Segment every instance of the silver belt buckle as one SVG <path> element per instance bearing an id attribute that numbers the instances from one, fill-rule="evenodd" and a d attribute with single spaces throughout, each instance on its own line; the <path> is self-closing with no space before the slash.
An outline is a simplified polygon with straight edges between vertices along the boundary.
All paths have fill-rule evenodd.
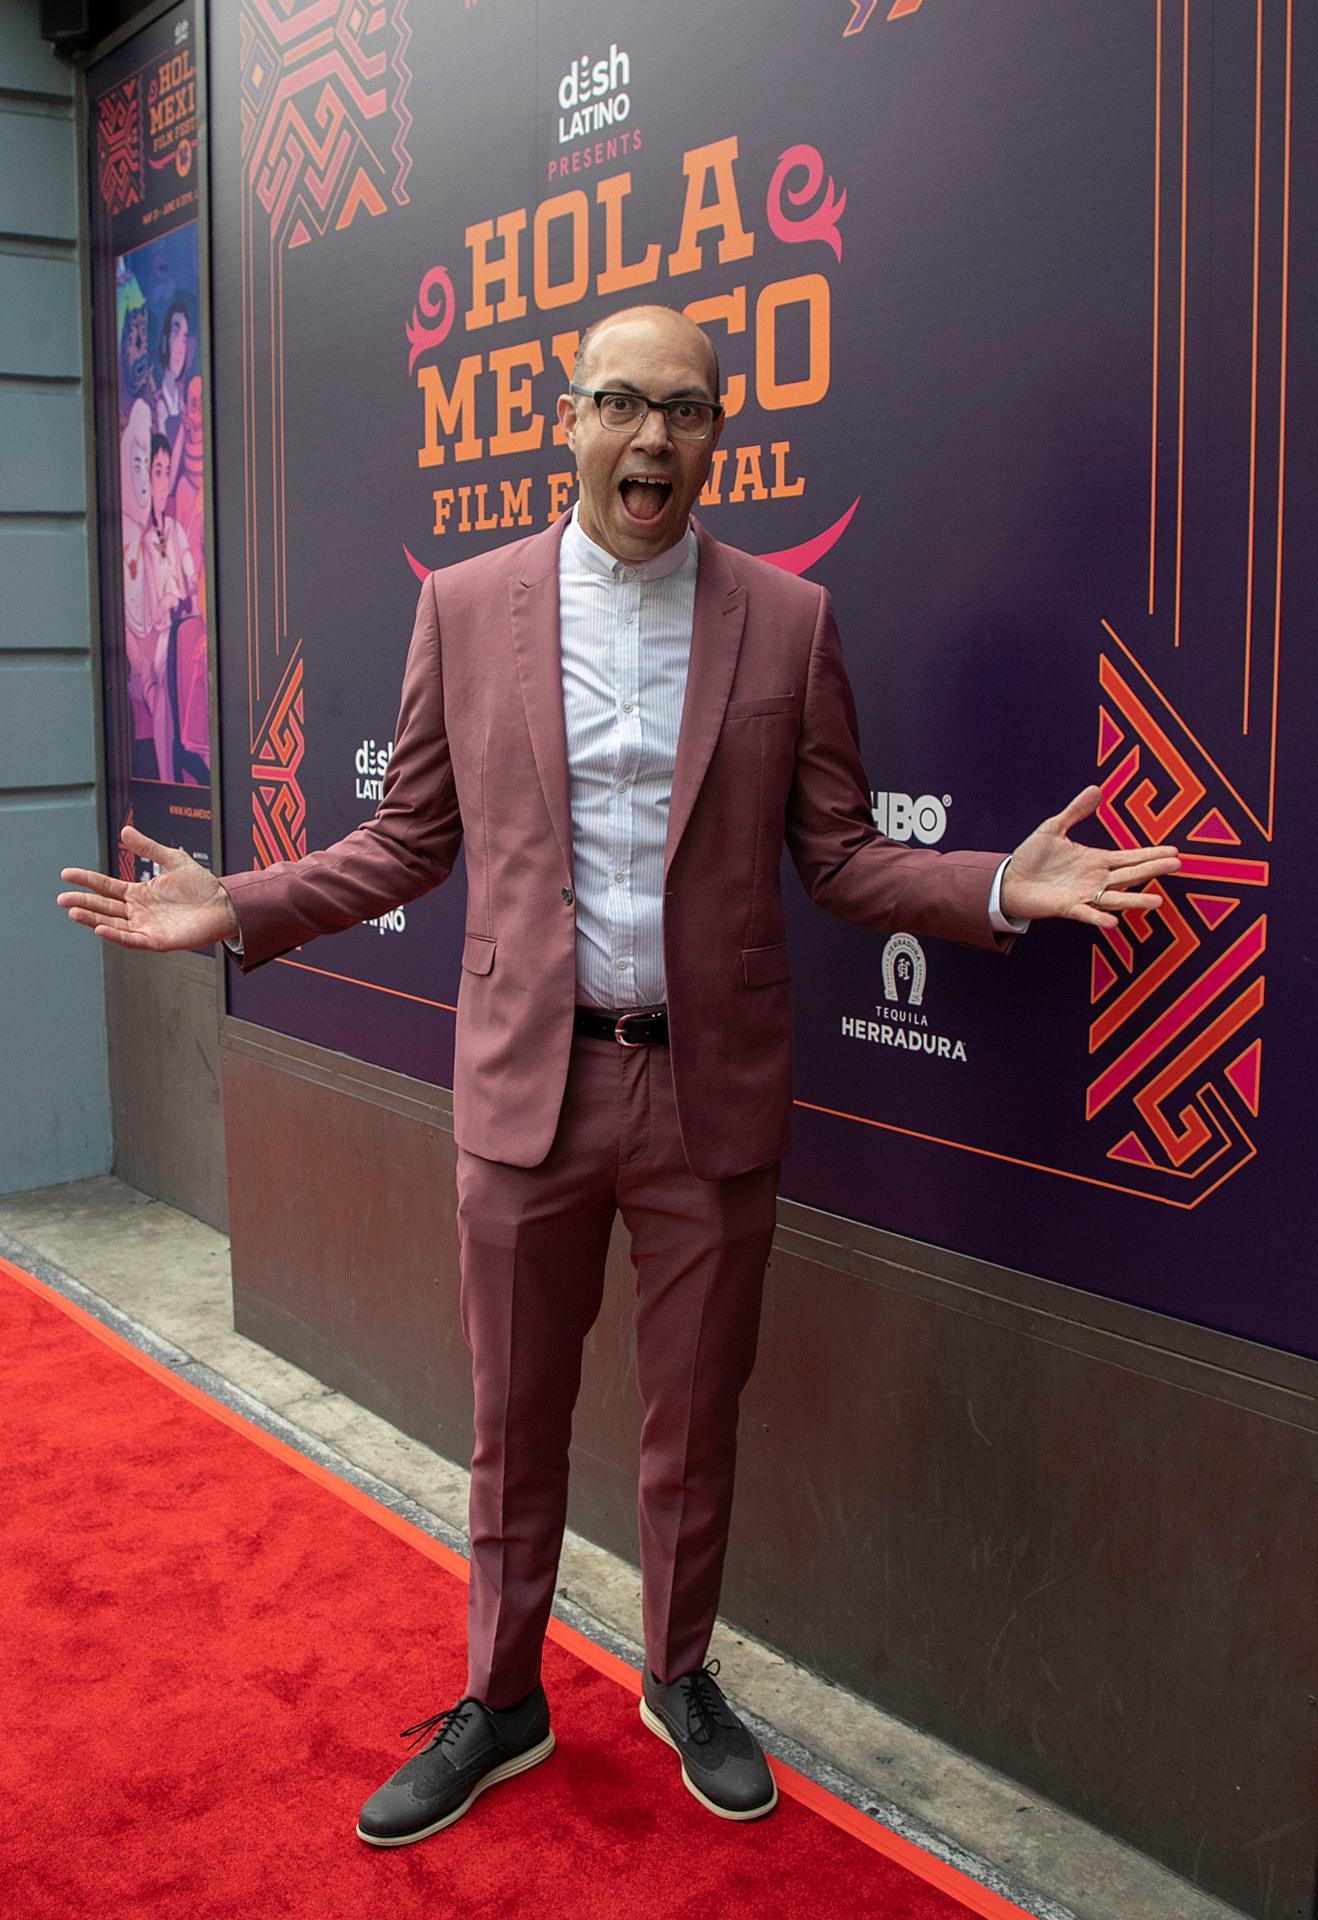
<path id="1" fill-rule="evenodd" d="M 643 1040 L 628 1040 L 625 1030 L 628 1021 L 647 1017 L 642 1013 L 629 1012 L 620 1016 L 615 1025 L 614 1036 L 617 1042 L 625 1047 L 634 1049 L 648 1044 Z"/>

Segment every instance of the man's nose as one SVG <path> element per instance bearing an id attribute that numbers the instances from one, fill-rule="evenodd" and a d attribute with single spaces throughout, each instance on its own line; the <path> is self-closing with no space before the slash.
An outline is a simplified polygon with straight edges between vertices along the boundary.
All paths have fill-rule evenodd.
<path id="1" fill-rule="evenodd" d="M 652 408 L 647 411 L 633 438 L 636 444 L 648 451 L 657 452 L 665 450 L 671 443 L 666 412 L 662 409 Z"/>

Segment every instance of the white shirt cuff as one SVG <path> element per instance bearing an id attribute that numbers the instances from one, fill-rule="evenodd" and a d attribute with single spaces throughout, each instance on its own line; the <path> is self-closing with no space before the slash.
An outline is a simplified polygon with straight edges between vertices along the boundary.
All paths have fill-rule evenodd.
<path id="1" fill-rule="evenodd" d="M 1028 929 L 1030 922 L 1026 919 L 1006 916 L 1001 909 L 1001 893 L 1003 878 L 1012 856 L 1008 856 L 1000 865 L 995 875 L 990 893 L 989 916 L 991 925 L 996 932 L 1020 934 Z"/>

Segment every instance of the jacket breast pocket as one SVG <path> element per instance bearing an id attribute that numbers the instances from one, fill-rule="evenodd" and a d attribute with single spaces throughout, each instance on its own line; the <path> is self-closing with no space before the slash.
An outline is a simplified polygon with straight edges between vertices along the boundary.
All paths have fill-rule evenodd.
<path id="1" fill-rule="evenodd" d="M 496 942 L 493 938 L 470 934 L 466 934 L 464 941 L 461 964 L 465 971 L 480 975 L 488 974 L 491 970 L 495 954 Z"/>
<path id="2" fill-rule="evenodd" d="M 788 948 L 784 942 L 775 945 L 742 950 L 741 956 L 746 984 L 752 988 L 786 982 L 790 974 Z"/>
<path id="3" fill-rule="evenodd" d="M 729 721 L 760 716 L 795 716 L 797 703 L 795 694 L 786 694 L 753 698 L 730 700 L 725 710 L 725 719 Z"/>

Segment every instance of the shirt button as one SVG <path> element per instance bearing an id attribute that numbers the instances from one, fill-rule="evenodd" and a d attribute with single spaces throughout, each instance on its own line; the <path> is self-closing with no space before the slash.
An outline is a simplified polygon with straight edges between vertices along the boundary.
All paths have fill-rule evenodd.
<path id="1" fill-rule="evenodd" d="M 616 790 L 621 793 L 627 792 L 629 784 L 627 781 L 621 781 L 617 783 Z"/>
<path id="2" fill-rule="evenodd" d="M 625 874 L 623 870 L 619 870 L 614 872 L 614 881 L 619 884 L 623 882 L 625 878 Z"/>
<path id="3" fill-rule="evenodd" d="M 616 972 L 623 973 L 627 970 L 628 962 L 624 960 L 619 960 L 616 964 Z"/>
<path id="4" fill-rule="evenodd" d="M 629 714 L 634 710 L 634 703 L 630 702 L 624 702 L 622 708 L 622 712 Z"/>

